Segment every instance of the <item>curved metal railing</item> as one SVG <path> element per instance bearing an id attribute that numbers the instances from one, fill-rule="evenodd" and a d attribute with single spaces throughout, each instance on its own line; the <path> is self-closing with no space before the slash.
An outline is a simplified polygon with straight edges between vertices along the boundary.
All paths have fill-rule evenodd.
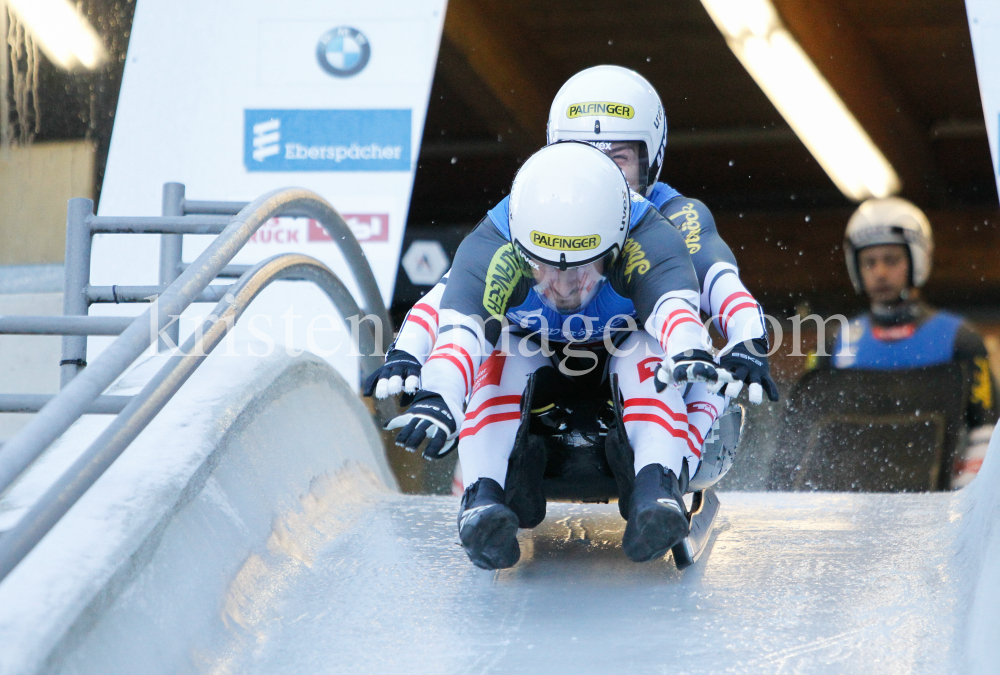
<path id="1" fill-rule="evenodd" d="M 325 200 L 309 190 L 290 188 L 267 193 L 243 208 L 199 257 L 167 287 L 148 310 L 133 320 L 119 337 L 39 411 L 35 417 L 0 449 L 0 493 L 5 492 L 30 465 L 84 413 L 89 413 L 104 391 L 148 348 L 155 345 L 163 328 L 195 301 L 263 224 L 273 217 L 290 213 L 316 219 L 339 245 L 358 284 L 367 313 L 379 323 L 359 321 L 360 368 L 362 379 L 382 362 L 379 357 L 392 339 L 392 327 L 373 275 L 362 250 L 345 222 Z M 0 541 L 0 581 L 5 577 L 27 554 L 141 432 L 234 325 L 251 301 L 270 283 L 284 279 L 308 280 L 324 291 L 344 318 L 363 315 L 361 309 L 339 278 L 321 262 L 301 254 L 284 254 L 267 259 L 250 268 L 231 287 L 202 326 L 123 409 L 107 428 Z M 70 210 L 81 207 L 86 200 L 70 200 Z"/>

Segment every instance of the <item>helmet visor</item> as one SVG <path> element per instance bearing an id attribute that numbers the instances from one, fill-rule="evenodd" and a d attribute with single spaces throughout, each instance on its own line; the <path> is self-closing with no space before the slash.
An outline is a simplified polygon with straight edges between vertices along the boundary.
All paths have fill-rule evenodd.
<path id="1" fill-rule="evenodd" d="M 562 270 L 557 267 L 532 259 L 529 265 L 535 291 L 546 305 L 562 314 L 572 314 L 584 308 L 599 292 L 605 281 L 605 257 L 587 264 Z"/>
<path id="2" fill-rule="evenodd" d="M 644 195 L 646 189 L 649 185 L 649 159 L 645 143 L 641 141 L 605 141 L 588 141 L 588 143 L 600 150 L 614 161 L 622 171 L 631 189 Z"/>

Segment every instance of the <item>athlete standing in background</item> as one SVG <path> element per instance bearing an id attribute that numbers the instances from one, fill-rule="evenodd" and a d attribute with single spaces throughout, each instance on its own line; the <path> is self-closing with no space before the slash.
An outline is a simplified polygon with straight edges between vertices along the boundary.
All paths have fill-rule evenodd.
<path id="1" fill-rule="evenodd" d="M 839 332 L 832 337 L 825 356 L 814 358 L 813 367 L 851 368 L 888 371 L 927 367 L 953 362 L 965 363 L 972 380 L 966 405 L 966 423 L 969 433 L 969 443 L 953 469 L 952 488 L 962 487 L 974 478 L 985 456 L 992 430 L 998 419 L 998 407 L 985 344 L 977 332 L 957 315 L 932 308 L 920 299 L 920 290 L 929 277 L 933 256 L 933 238 L 930 223 L 922 211 L 907 200 L 892 197 L 865 201 L 853 214 L 846 229 L 844 246 L 847 269 L 856 292 L 868 296 L 871 311 L 851 320 L 847 337 Z"/>

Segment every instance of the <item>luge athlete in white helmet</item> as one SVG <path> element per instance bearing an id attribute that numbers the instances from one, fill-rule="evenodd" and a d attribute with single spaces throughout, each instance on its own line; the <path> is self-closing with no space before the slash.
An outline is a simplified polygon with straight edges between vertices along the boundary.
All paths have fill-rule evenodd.
<path id="1" fill-rule="evenodd" d="M 710 211 L 698 200 L 685 197 L 666 183 L 658 182 L 667 141 L 667 121 L 658 95 L 650 83 L 635 71 L 616 66 L 598 66 L 584 70 L 568 80 L 556 95 L 550 110 L 547 133 L 549 143 L 565 140 L 579 140 L 593 144 L 614 159 L 621 168 L 633 189 L 645 195 L 684 237 L 699 280 L 701 311 L 711 318 L 727 341 L 720 360 L 740 380 L 725 392 L 735 397 L 744 383 L 750 385 L 751 402 L 761 403 L 763 390 L 771 400 L 777 400 L 778 391 L 769 373 L 767 335 L 759 305 L 740 280 L 735 258 L 719 234 Z M 713 420 L 699 419 L 703 438 Z M 722 399 L 712 404 L 724 406 Z"/>
<path id="2" fill-rule="evenodd" d="M 932 308 L 920 299 L 920 291 L 930 275 L 933 256 L 933 235 L 927 216 L 917 207 L 904 199 L 891 197 L 866 200 L 853 214 L 846 228 L 844 244 L 845 260 L 850 279 L 856 293 L 866 295 L 870 302 L 870 311 L 851 320 L 847 336 L 837 331 L 827 346 L 826 356 L 815 358 L 810 366 L 894 371 L 933 366 L 953 362 L 966 362 L 971 379 L 966 404 L 966 422 L 969 442 L 953 468 L 951 483 L 954 488 L 963 487 L 975 477 L 984 459 L 992 431 L 998 417 L 998 407 L 986 347 L 980 335 L 958 315 Z"/>
<path id="3" fill-rule="evenodd" d="M 460 245 L 440 303 L 436 342 L 422 369 L 422 385 L 407 413 L 391 421 L 387 428 L 402 428 L 396 442 L 414 451 L 426 442 L 424 456 L 442 456 L 458 438 L 465 488 L 459 519 L 460 540 L 473 563 L 487 569 L 510 567 L 520 558 L 516 534 L 521 517 L 507 505 L 508 460 L 520 425 L 521 412 L 523 394 L 530 375 L 543 372 L 555 388 L 588 390 L 606 398 L 607 376 L 616 374 L 625 413 L 622 421 L 634 453 L 633 484 L 622 548 L 637 563 L 659 557 L 689 533 L 683 495 L 688 477 L 697 470 L 698 450 L 689 444 L 686 411 L 678 386 L 700 381 L 715 389 L 734 380 L 706 351 L 708 336 L 698 316 L 698 282 L 681 232 L 668 225 L 650 202 L 630 189 L 620 169 L 606 155 L 585 143 L 550 144 L 528 159 L 517 174 L 510 193 Z"/>
<path id="4" fill-rule="evenodd" d="M 735 257 L 718 233 L 712 214 L 700 201 L 684 197 L 666 183 L 658 182 L 667 138 L 667 121 L 659 98 L 652 85 L 636 72 L 616 66 L 599 66 L 583 70 L 565 83 L 553 100 L 548 121 L 548 141 L 577 140 L 590 143 L 610 156 L 622 169 L 632 189 L 647 197 L 683 236 L 694 264 L 700 286 L 699 310 L 711 318 L 727 341 L 719 362 L 733 373 L 738 381 L 724 392 L 730 397 L 737 396 L 744 383 L 749 385 L 750 401 L 760 403 L 763 391 L 772 400 L 777 400 L 778 391 L 769 373 L 767 336 L 760 307 L 740 279 Z M 364 393 L 381 397 L 417 390 L 421 366 L 428 356 L 437 333 L 439 301 L 445 289 L 443 280 L 410 310 L 384 366 L 369 379 Z M 691 443 L 700 450 L 715 421 L 725 412 L 728 398 L 707 392 L 704 386 L 694 385 L 685 392 Z M 731 466 L 732 454 L 722 454 L 720 463 L 699 476 L 699 480 L 719 480 Z M 641 258 L 636 257 L 636 266 L 642 267 Z"/>

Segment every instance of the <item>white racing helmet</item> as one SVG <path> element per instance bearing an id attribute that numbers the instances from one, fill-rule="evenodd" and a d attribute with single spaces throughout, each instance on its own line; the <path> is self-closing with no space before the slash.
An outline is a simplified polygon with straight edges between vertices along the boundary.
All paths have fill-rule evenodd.
<path id="1" fill-rule="evenodd" d="M 636 191 L 646 195 L 658 179 L 662 166 L 667 134 L 667 122 L 659 96 L 650 83 L 636 72 L 619 66 L 604 65 L 586 69 L 571 77 L 561 88 L 554 99 L 550 110 L 547 128 L 547 143 L 569 140 L 576 140 L 594 144 L 602 150 L 608 150 L 612 142 L 637 141 L 640 166 L 640 183 Z"/>
<path id="2" fill-rule="evenodd" d="M 852 283 L 856 292 L 861 295 L 864 291 L 858 263 L 857 254 L 861 249 L 876 245 L 895 244 L 906 245 L 910 260 L 910 280 L 913 287 L 922 287 L 928 279 L 931 270 L 934 244 L 932 232 L 928 219 L 920 209 L 907 200 L 895 197 L 869 199 L 862 203 L 850 218 L 845 234 L 844 249 L 847 268 Z"/>
<path id="3" fill-rule="evenodd" d="M 515 176 L 509 199 L 509 224 L 511 241 L 524 261 L 535 290 L 546 304 L 561 313 L 572 314 L 587 304 L 601 288 L 608 270 L 620 254 L 628 233 L 631 210 L 631 193 L 623 174 L 616 164 L 600 151 L 585 143 L 557 143 L 541 149 L 528 159 Z"/>

